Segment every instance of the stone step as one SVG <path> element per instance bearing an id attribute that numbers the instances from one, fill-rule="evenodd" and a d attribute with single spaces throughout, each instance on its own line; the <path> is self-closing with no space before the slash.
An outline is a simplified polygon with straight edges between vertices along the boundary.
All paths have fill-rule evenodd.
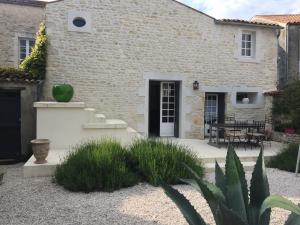
<path id="1" fill-rule="evenodd" d="M 95 115 L 96 121 L 96 122 L 101 123 L 105 123 L 106 122 L 106 118 L 104 114 L 97 114 Z"/>
<path id="2" fill-rule="evenodd" d="M 207 163 L 215 163 L 216 160 L 219 163 L 225 163 L 226 159 L 226 157 L 218 157 L 214 158 L 212 157 L 209 157 L 205 158 L 201 158 L 202 162 Z M 256 162 L 258 157 L 256 156 L 239 156 L 240 161 L 245 162 Z M 264 158 L 265 162 L 269 161 L 273 156 L 264 156 Z"/>
<path id="3" fill-rule="evenodd" d="M 243 166 L 245 171 L 252 171 L 256 163 L 255 161 L 250 161 L 244 162 L 242 161 Z M 206 163 L 204 164 L 205 170 L 206 172 L 211 173 L 215 171 L 215 163 Z M 225 163 L 223 162 L 218 164 L 220 165 L 224 172 L 225 170 Z"/>
<path id="4" fill-rule="evenodd" d="M 85 108 L 84 110 L 86 111 L 87 115 L 87 121 L 88 123 L 92 123 L 96 122 L 95 114 L 96 110 L 97 109 L 91 108 Z"/>
<path id="5" fill-rule="evenodd" d="M 121 120 L 113 119 L 109 119 L 104 122 L 106 123 L 88 123 L 83 125 L 83 128 L 86 129 L 126 129 L 127 127 L 127 123 Z"/>

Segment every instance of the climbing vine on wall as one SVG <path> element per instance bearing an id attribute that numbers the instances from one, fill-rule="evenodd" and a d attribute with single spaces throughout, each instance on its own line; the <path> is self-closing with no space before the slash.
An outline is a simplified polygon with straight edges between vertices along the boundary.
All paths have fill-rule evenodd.
<path id="1" fill-rule="evenodd" d="M 36 35 L 36 38 L 35 45 L 32 50 L 30 55 L 26 57 L 20 66 L 20 69 L 30 74 L 34 80 L 35 79 L 41 80 L 45 79 L 46 71 L 47 46 L 47 41 L 46 28 L 44 23 L 41 23 L 39 29 L 39 30 Z"/>

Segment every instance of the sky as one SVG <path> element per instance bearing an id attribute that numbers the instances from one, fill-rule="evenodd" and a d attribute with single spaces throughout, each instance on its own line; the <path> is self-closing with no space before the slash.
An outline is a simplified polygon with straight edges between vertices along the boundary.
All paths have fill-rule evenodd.
<path id="1" fill-rule="evenodd" d="M 229 19 L 250 19 L 252 16 L 260 14 L 283 14 L 300 13 L 300 0 L 178 0 L 178 1 L 188 5 L 218 19 L 228 18 Z"/>

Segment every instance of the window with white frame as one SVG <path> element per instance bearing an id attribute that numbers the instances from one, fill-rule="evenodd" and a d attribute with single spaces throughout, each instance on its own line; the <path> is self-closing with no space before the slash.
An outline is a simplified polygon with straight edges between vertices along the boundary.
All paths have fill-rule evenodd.
<path id="1" fill-rule="evenodd" d="M 255 50 L 254 52 L 255 46 L 255 33 L 253 32 L 249 32 L 243 31 L 242 34 L 241 52 L 241 56 L 244 57 L 254 57 L 255 55 Z"/>
<path id="2" fill-rule="evenodd" d="M 34 47 L 35 41 L 34 39 L 30 38 L 19 38 L 19 63 L 20 63 L 30 54 L 33 47 Z"/>

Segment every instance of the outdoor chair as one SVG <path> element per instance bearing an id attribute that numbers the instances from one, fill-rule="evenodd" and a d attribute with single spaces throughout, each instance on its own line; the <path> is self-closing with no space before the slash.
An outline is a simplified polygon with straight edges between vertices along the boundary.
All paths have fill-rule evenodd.
<path id="1" fill-rule="evenodd" d="M 245 127 L 244 126 L 245 122 L 243 121 L 236 121 L 235 124 L 234 128 L 225 128 L 224 140 L 227 140 L 229 144 L 237 145 L 238 148 L 240 144 L 244 144 L 244 148 L 246 149 L 246 144 L 247 140 L 246 135 L 247 131 Z"/>
<path id="2" fill-rule="evenodd" d="M 272 129 L 266 129 L 265 132 L 264 140 L 263 141 L 264 143 L 268 143 L 271 148 L 272 142 L 271 144 L 272 138 Z"/>
<path id="3" fill-rule="evenodd" d="M 263 146 L 263 143 L 265 139 L 265 121 L 257 121 L 253 120 L 253 124 L 255 127 L 248 130 L 247 135 L 248 142 L 250 145 L 252 150 L 252 147 L 254 144 L 259 146 Z"/>

